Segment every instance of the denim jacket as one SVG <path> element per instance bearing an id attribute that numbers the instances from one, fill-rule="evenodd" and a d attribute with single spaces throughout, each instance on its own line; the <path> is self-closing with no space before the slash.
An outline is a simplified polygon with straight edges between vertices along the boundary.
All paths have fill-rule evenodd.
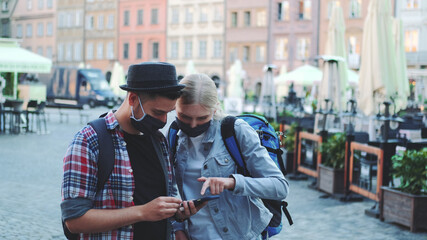
<path id="1" fill-rule="evenodd" d="M 235 123 L 235 128 L 236 136 L 246 163 L 249 172 L 252 177 L 246 177 L 237 173 L 237 168 L 225 146 L 222 139 L 220 129 L 221 122 L 213 120 L 202 141 L 204 154 L 206 157 L 201 170 L 201 176 L 208 177 L 228 177 L 233 176 L 235 179 L 235 186 L 234 190 L 224 190 L 218 200 L 210 201 L 207 206 L 216 226 L 217 230 L 223 239 L 253 239 L 259 236 L 262 231 L 266 228 L 272 217 L 270 212 L 263 204 L 260 198 L 278 200 L 282 200 L 287 196 L 289 189 L 289 185 L 283 175 L 269 155 L 265 148 L 260 145 L 260 141 L 257 133 L 253 130 L 251 126 L 241 119 L 237 119 Z M 175 162 L 174 164 L 177 184 L 181 196 L 185 201 L 186 197 L 183 191 L 183 177 L 186 170 L 188 154 L 188 145 L 189 139 L 187 135 L 179 130 Z M 174 223 L 174 230 L 183 230 L 184 227 L 182 223 Z"/>

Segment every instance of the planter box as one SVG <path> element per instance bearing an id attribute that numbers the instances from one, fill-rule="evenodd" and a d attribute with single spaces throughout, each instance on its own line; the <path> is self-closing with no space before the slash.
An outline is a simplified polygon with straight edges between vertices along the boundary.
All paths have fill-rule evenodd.
<path id="1" fill-rule="evenodd" d="M 344 193 L 344 170 L 342 169 L 334 169 L 330 167 L 327 167 L 321 164 L 319 166 L 319 189 L 327 193 L 332 194 L 340 194 Z"/>
<path id="2" fill-rule="evenodd" d="M 398 190 L 387 187 L 381 187 L 382 191 L 382 204 L 380 216 L 381 220 L 393 222 L 409 227 L 411 232 L 415 232 L 419 228 L 427 229 L 427 195 L 414 195 L 402 192 Z"/>

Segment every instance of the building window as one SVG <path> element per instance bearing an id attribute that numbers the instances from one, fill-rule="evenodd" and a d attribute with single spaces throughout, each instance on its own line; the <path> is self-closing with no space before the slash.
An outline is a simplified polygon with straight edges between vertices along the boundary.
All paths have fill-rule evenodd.
<path id="1" fill-rule="evenodd" d="M 230 62 L 234 62 L 238 57 L 238 55 L 237 48 L 235 47 L 231 47 L 230 46 L 229 51 Z"/>
<path id="2" fill-rule="evenodd" d="M 406 9 L 418 9 L 419 7 L 419 0 L 406 0 Z"/>
<path id="3" fill-rule="evenodd" d="M 178 41 L 172 41 L 171 44 L 171 53 L 170 57 L 173 59 L 179 58 L 178 57 L 178 53 L 179 45 Z"/>
<path id="4" fill-rule="evenodd" d="M 361 18 L 362 0 L 351 0 L 350 3 L 350 12 L 349 17 L 352 18 Z"/>
<path id="5" fill-rule="evenodd" d="M 52 9 L 53 7 L 53 0 L 47 0 L 47 8 Z"/>
<path id="6" fill-rule="evenodd" d="M 216 5 L 214 8 L 214 19 L 212 20 L 217 21 L 222 21 L 223 19 L 223 6 L 221 5 Z"/>
<path id="7" fill-rule="evenodd" d="M 419 30 L 409 30 L 405 31 L 405 51 L 408 52 L 416 52 L 418 51 L 419 41 Z"/>
<path id="8" fill-rule="evenodd" d="M 299 8 L 298 10 L 299 12 L 298 17 L 299 15 L 299 20 L 310 20 L 311 18 L 311 0 L 299 0 Z"/>
<path id="9" fill-rule="evenodd" d="M 109 29 L 113 29 L 114 27 L 114 16 L 115 15 L 111 14 L 108 16 L 107 28 Z"/>
<path id="10" fill-rule="evenodd" d="M 152 59 L 157 60 L 155 59 L 159 59 L 159 43 L 157 42 L 153 42 L 152 45 Z"/>
<path id="11" fill-rule="evenodd" d="M 277 19 L 280 21 L 288 21 L 289 19 L 289 1 L 283 1 L 278 3 L 278 14 Z"/>
<path id="12" fill-rule="evenodd" d="M 138 59 L 142 59 L 142 49 L 143 51 L 142 47 L 142 43 L 137 43 L 137 50 L 136 54 L 137 54 L 136 58 Z"/>
<path id="13" fill-rule="evenodd" d="M 265 58 L 265 46 L 257 46 L 256 49 L 256 62 L 264 62 Z"/>
<path id="14" fill-rule="evenodd" d="M 205 40 L 201 40 L 199 43 L 199 58 L 206 58 L 207 54 L 207 41 Z"/>
<path id="15" fill-rule="evenodd" d="M 32 37 L 32 31 L 33 33 L 32 24 L 27 24 L 26 27 L 26 37 Z"/>
<path id="16" fill-rule="evenodd" d="M 275 54 L 275 56 L 276 60 L 287 60 L 288 58 L 288 38 L 284 37 L 276 39 Z"/>
<path id="17" fill-rule="evenodd" d="M 178 24 L 179 22 L 179 9 L 177 8 L 172 8 L 172 12 L 171 23 L 174 24 Z"/>
<path id="18" fill-rule="evenodd" d="M 48 22 L 46 26 L 46 36 L 52 36 L 53 34 L 53 26 L 52 22 Z"/>
<path id="19" fill-rule="evenodd" d="M 266 20 L 267 22 L 266 15 L 266 11 L 264 10 L 260 11 L 258 11 L 257 14 L 257 25 L 258 27 L 262 27 L 266 26 Z"/>
<path id="20" fill-rule="evenodd" d="M 16 37 L 18 38 L 22 38 L 23 36 L 23 29 L 22 24 L 18 24 L 17 26 L 16 33 Z"/>
<path id="21" fill-rule="evenodd" d="M 238 16 L 237 12 L 232 12 L 231 15 L 231 27 L 237 27 L 238 25 Z"/>
<path id="22" fill-rule="evenodd" d="M 88 30 L 92 30 L 94 26 L 94 17 L 92 16 L 86 16 L 86 29 Z"/>
<path id="23" fill-rule="evenodd" d="M 130 14 L 129 10 L 125 10 L 124 13 L 124 26 L 129 26 L 129 22 Z"/>
<path id="24" fill-rule="evenodd" d="M 91 60 L 93 59 L 94 51 L 94 47 L 93 43 L 88 43 L 87 46 L 86 52 L 86 56 L 87 60 Z"/>
<path id="25" fill-rule="evenodd" d="M 68 12 L 66 15 L 66 27 L 70 28 L 73 27 L 73 15 L 75 15 L 71 12 Z"/>
<path id="26" fill-rule="evenodd" d="M 355 69 L 359 68 L 360 62 L 360 45 L 357 40 L 356 36 L 351 36 L 349 37 L 348 46 L 348 64 L 349 68 Z"/>
<path id="27" fill-rule="evenodd" d="M 38 0 L 38 9 L 41 10 L 44 8 L 44 0 Z M 40 55 L 42 55 L 41 53 Z"/>
<path id="28" fill-rule="evenodd" d="M 33 0 L 27 0 L 27 10 L 32 10 Z"/>
<path id="29" fill-rule="evenodd" d="M 151 24 L 158 24 L 158 9 L 156 8 L 154 9 L 152 9 L 151 12 Z"/>
<path id="30" fill-rule="evenodd" d="M 65 58 L 66 61 L 72 61 L 73 45 L 72 43 L 67 43 L 66 47 Z"/>
<path id="31" fill-rule="evenodd" d="M 208 21 L 208 11 L 207 7 L 201 7 L 200 11 L 199 22 L 203 22 L 203 23 Z"/>
<path id="32" fill-rule="evenodd" d="M 37 54 L 43 56 L 43 47 L 39 46 L 38 48 L 37 46 Z"/>
<path id="33" fill-rule="evenodd" d="M 123 58 L 125 59 L 129 59 L 129 43 L 124 43 L 123 46 Z"/>
<path id="34" fill-rule="evenodd" d="M 60 61 L 62 61 L 64 56 L 64 47 L 63 43 L 59 43 L 57 49 L 57 59 Z"/>
<path id="35" fill-rule="evenodd" d="M 50 59 L 52 59 L 53 55 L 52 47 L 50 46 L 49 45 L 46 49 L 46 57 Z"/>
<path id="36" fill-rule="evenodd" d="M 44 24 L 42 23 L 38 23 L 37 26 L 37 35 L 38 37 L 42 37 L 44 34 Z"/>
<path id="37" fill-rule="evenodd" d="M 9 9 L 9 2 L 6 0 L 7 1 L 3 1 L 1 5 L 3 6 L 1 7 L 3 12 L 7 12 Z"/>
<path id="38" fill-rule="evenodd" d="M 185 41 L 185 55 L 184 53 L 185 58 L 192 58 L 192 42 L 191 40 L 189 41 Z"/>
<path id="39" fill-rule="evenodd" d="M 107 59 L 110 60 L 114 59 L 114 42 L 111 41 L 107 43 L 107 50 L 106 55 L 107 53 Z"/>
<path id="40" fill-rule="evenodd" d="M 192 23 L 193 21 L 193 7 L 186 7 L 185 10 L 185 23 Z"/>
<path id="41" fill-rule="evenodd" d="M 74 60 L 77 61 L 81 61 L 82 59 L 82 44 L 81 42 L 78 42 L 74 43 Z"/>
<path id="42" fill-rule="evenodd" d="M 99 15 L 98 18 L 98 29 L 100 30 L 104 29 L 104 17 L 103 15 Z"/>
<path id="43" fill-rule="evenodd" d="M 83 20 L 82 21 L 83 15 L 83 11 L 81 10 L 77 10 L 75 13 L 75 26 L 78 27 L 82 26 Z"/>
<path id="44" fill-rule="evenodd" d="M 104 52 L 103 54 L 104 46 L 102 42 L 100 43 L 98 43 L 97 46 L 97 58 L 98 60 L 102 60 L 104 57 Z"/>
<path id="45" fill-rule="evenodd" d="M 297 42 L 297 59 L 300 60 L 304 61 L 308 59 L 309 55 L 310 47 L 310 39 L 308 38 L 299 38 Z"/>
<path id="46" fill-rule="evenodd" d="M 213 54 L 214 52 L 213 57 L 216 58 L 221 58 L 222 56 L 222 41 L 220 40 L 215 40 L 214 43 L 214 49 Z"/>
<path id="47" fill-rule="evenodd" d="M 244 14 L 244 26 L 248 27 L 251 26 L 251 12 L 249 11 L 245 11 Z"/>
<path id="48" fill-rule="evenodd" d="M 243 62 L 249 62 L 250 60 L 250 47 L 248 46 L 244 46 L 243 49 Z"/>
<path id="49" fill-rule="evenodd" d="M 143 25 L 143 9 L 139 9 L 137 13 L 137 25 Z"/>

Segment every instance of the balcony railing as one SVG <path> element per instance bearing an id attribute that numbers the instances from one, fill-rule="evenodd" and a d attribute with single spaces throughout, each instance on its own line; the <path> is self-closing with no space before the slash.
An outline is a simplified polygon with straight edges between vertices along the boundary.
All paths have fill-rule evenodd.
<path id="1" fill-rule="evenodd" d="M 407 65 L 427 65 L 427 51 L 420 51 L 418 52 L 407 52 L 406 55 L 407 61 Z"/>

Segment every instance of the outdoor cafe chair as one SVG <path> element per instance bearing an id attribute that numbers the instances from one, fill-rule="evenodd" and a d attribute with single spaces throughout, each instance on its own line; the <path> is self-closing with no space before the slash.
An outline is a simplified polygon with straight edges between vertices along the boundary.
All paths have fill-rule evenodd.
<path id="1" fill-rule="evenodd" d="M 26 112 L 27 124 L 27 131 L 35 132 L 40 133 L 44 132 L 45 134 L 47 131 L 47 127 L 45 109 L 46 103 L 43 101 L 39 103 L 35 100 L 30 100 L 28 103 Z M 34 131 L 34 124 L 36 124 L 36 131 Z M 42 126 L 44 126 L 44 130 L 43 132 Z"/>

